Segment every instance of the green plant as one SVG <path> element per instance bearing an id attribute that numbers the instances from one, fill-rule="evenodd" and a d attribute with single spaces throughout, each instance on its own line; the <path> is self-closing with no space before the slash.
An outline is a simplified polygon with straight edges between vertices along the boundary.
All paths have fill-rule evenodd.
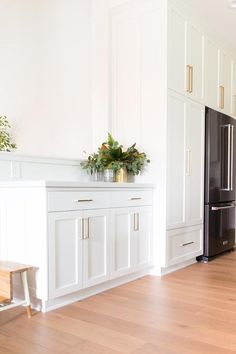
<path id="1" fill-rule="evenodd" d="M 144 168 L 146 164 L 150 162 L 145 153 L 140 153 L 137 149 L 135 143 L 125 151 L 123 151 L 123 146 L 118 143 L 112 136 L 109 132 L 108 134 L 108 140 L 102 144 L 100 148 L 98 148 L 98 152 L 93 154 L 89 156 L 87 160 L 81 163 L 82 168 L 87 170 L 91 174 L 104 171 L 106 169 L 111 169 L 117 172 L 122 168 L 126 168 L 128 173 L 135 175 L 138 175 Z"/>
<path id="2" fill-rule="evenodd" d="M 5 151 L 9 152 L 17 148 L 16 144 L 12 142 L 11 136 L 10 135 L 9 130 L 11 127 L 6 116 L 0 116 L 0 151 Z"/>

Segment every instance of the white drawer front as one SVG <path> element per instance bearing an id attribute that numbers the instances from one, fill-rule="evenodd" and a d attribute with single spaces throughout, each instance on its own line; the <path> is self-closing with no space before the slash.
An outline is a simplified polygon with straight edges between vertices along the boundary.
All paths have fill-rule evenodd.
<path id="1" fill-rule="evenodd" d="M 153 202 L 152 191 L 143 191 L 136 190 L 132 191 L 113 191 L 111 194 L 111 206 L 114 207 L 124 207 L 141 206 L 145 206 L 152 205 Z"/>
<path id="2" fill-rule="evenodd" d="M 60 192 L 56 191 L 54 192 L 48 192 L 48 211 L 51 212 L 61 211 L 80 210 L 88 209 L 107 208 L 110 206 L 110 192 L 88 191 L 64 191 Z"/>
<path id="3" fill-rule="evenodd" d="M 175 230 L 168 232 L 167 237 L 167 261 L 168 265 L 173 265 L 196 257 L 202 254 L 203 248 L 203 225 L 197 225 L 197 226 Z"/>

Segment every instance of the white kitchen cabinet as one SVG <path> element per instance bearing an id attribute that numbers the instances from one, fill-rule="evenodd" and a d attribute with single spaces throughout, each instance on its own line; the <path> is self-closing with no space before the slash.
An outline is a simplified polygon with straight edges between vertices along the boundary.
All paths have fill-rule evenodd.
<path id="1" fill-rule="evenodd" d="M 218 106 L 219 87 L 218 80 L 218 46 L 211 40 L 207 37 L 206 39 L 205 37 L 205 64 L 204 62 L 205 68 L 204 72 L 205 90 L 205 104 L 210 107 L 217 110 Z"/>
<path id="2" fill-rule="evenodd" d="M 69 212 L 55 213 L 51 213 L 48 220 L 49 236 L 48 245 L 49 243 L 49 267 L 48 271 L 49 279 L 49 297 L 54 298 L 65 295 L 72 292 L 80 290 L 83 285 L 83 276 L 82 271 L 83 267 L 82 250 L 83 246 L 82 233 L 82 223 L 83 217 L 82 212 Z"/>
<path id="3" fill-rule="evenodd" d="M 175 8 L 171 7 L 169 11 L 169 15 L 168 17 L 169 21 L 168 42 L 168 67 L 169 65 L 168 74 L 168 87 L 180 93 L 186 93 L 186 85 L 185 81 L 186 73 L 186 33 L 187 23 L 184 16 L 178 12 Z"/>
<path id="4" fill-rule="evenodd" d="M 84 230 L 83 255 L 83 286 L 86 288 L 100 283 L 108 280 L 110 275 L 109 258 L 110 254 L 109 251 L 110 225 L 109 210 L 100 209 L 98 210 L 88 210 L 84 212 L 83 226 Z"/>
<path id="5" fill-rule="evenodd" d="M 152 208 L 146 206 L 141 207 L 125 208 L 114 209 L 112 212 L 112 225 L 114 226 L 112 229 L 111 256 L 111 277 L 114 278 L 136 271 L 150 264 L 151 260 L 151 244 L 152 222 Z"/>
<path id="6" fill-rule="evenodd" d="M 183 227 L 186 223 L 185 205 L 186 205 L 186 153 L 186 112 L 186 98 L 169 90 L 168 105 L 167 139 L 167 228 L 176 227 Z"/>
<path id="7" fill-rule="evenodd" d="M 151 261 L 151 245 L 152 223 L 152 208 L 147 206 L 145 207 L 135 208 L 137 209 L 133 210 L 132 218 L 133 226 L 132 224 L 131 243 L 131 268 L 135 271 L 139 270 L 146 266 L 150 265 Z"/>
<path id="8" fill-rule="evenodd" d="M 124 282 L 121 276 L 126 275 L 125 281 L 132 280 L 147 273 L 151 263 L 150 259 L 152 232 L 152 186 L 147 184 L 129 183 L 94 183 L 34 181 L 30 182 L 11 182 L 0 185 L 0 199 L 1 231 L 0 235 L 1 253 L 7 261 L 15 261 L 16 256 L 21 263 L 31 264 L 34 268 L 29 278 L 30 289 L 32 290 L 32 301 L 45 311 L 76 301 Z M 16 243 L 18 248 L 13 247 Z"/>
<path id="9" fill-rule="evenodd" d="M 199 224 L 201 225 L 197 225 L 189 227 L 172 230 L 167 232 L 167 244 L 166 255 L 167 261 L 166 265 L 171 266 L 187 261 L 191 259 L 194 259 L 203 253 L 203 224 Z"/>
<path id="10" fill-rule="evenodd" d="M 187 225 L 197 225 L 203 223 L 204 193 L 204 159 L 205 121 L 205 106 L 189 100 L 187 103 L 186 118 L 186 155 L 187 161 L 186 171 L 187 175 L 186 180 L 186 205 L 185 209 Z"/>
<path id="11" fill-rule="evenodd" d="M 203 223 L 203 188 L 204 166 L 204 106 L 197 103 L 173 92 L 169 90 L 168 109 L 167 166 L 167 229 L 173 229 Z"/>
<path id="12" fill-rule="evenodd" d="M 189 22 L 187 22 L 186 55 L 186 78 L 185 85 L 187 94 L 193 99 L 199 102 L 202 102 L 204 98 L 204 36 L 202 32 L 195 26 Z"/>
<path id="13" fill-rule="evenodd" d="M 169 22 L 168 45 L 168 87 L 182 94 L 187 95 L 196 100 L 202 103 L 204 96 L 204 83 L 203 79 L 204 71 L 204 35 L 197 27 L 190 22 L 177 10 L 171 6 L 169 10 Z"/>
<path id="14" fill-rule="evenodd" d="M 232 72 L 232 62 L 231 57 L 227 55 L 224 51 L 220 50 L 218 52 L 218 105 L 218 109 L 229 115 L 231 111 L 231 84 L 232 76 L 231 78 Z"/>

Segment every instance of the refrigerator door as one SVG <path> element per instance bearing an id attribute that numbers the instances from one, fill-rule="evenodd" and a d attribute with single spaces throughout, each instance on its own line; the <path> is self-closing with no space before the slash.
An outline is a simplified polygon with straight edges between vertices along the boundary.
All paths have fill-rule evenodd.
<path id="1" fill-rule="evenodd" d="M 214 203 L 226 202 L 235 200 L 235 175 L 234 171 L 235 163 L 235 123 L 234 119 L 209 108 L 206 108 L 206 135 L 205 158 L 205 204 Z"/>
<path id="2" fill-rule="evenodd" d="M 205 227 L 204 250 L 204 256 L 209 258 L 221 253 L 225 251 L 233 248 L 235 244 L 235 203 L 233 202 L 231 203 L 226 203 L 210 205 L 205 205 Z"/>

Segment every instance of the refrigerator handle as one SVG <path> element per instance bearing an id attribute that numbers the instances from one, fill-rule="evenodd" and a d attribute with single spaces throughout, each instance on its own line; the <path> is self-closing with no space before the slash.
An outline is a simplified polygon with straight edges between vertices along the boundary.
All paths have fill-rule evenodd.
<path id="1" fill-rule="evenodd" d="M 234 205 L 228 205 L 230 206 L 216 207 L 211 207 L 211 210 L 214 211 L 228 209 L 235 208 L 236 206 Z"/>
<path id="2" fill-rule="evenodd" d="M 231 159 L 230 164 L 230 180 L 231 178 L 230 184 L 230 188 L 232 192 L 234 189 L 233 180 L 234 182 L 234 126 L 232 125 L 230 125 L 230 134 L 231 132 L 230 140 L 231 148 L 230 155 Z"/>

